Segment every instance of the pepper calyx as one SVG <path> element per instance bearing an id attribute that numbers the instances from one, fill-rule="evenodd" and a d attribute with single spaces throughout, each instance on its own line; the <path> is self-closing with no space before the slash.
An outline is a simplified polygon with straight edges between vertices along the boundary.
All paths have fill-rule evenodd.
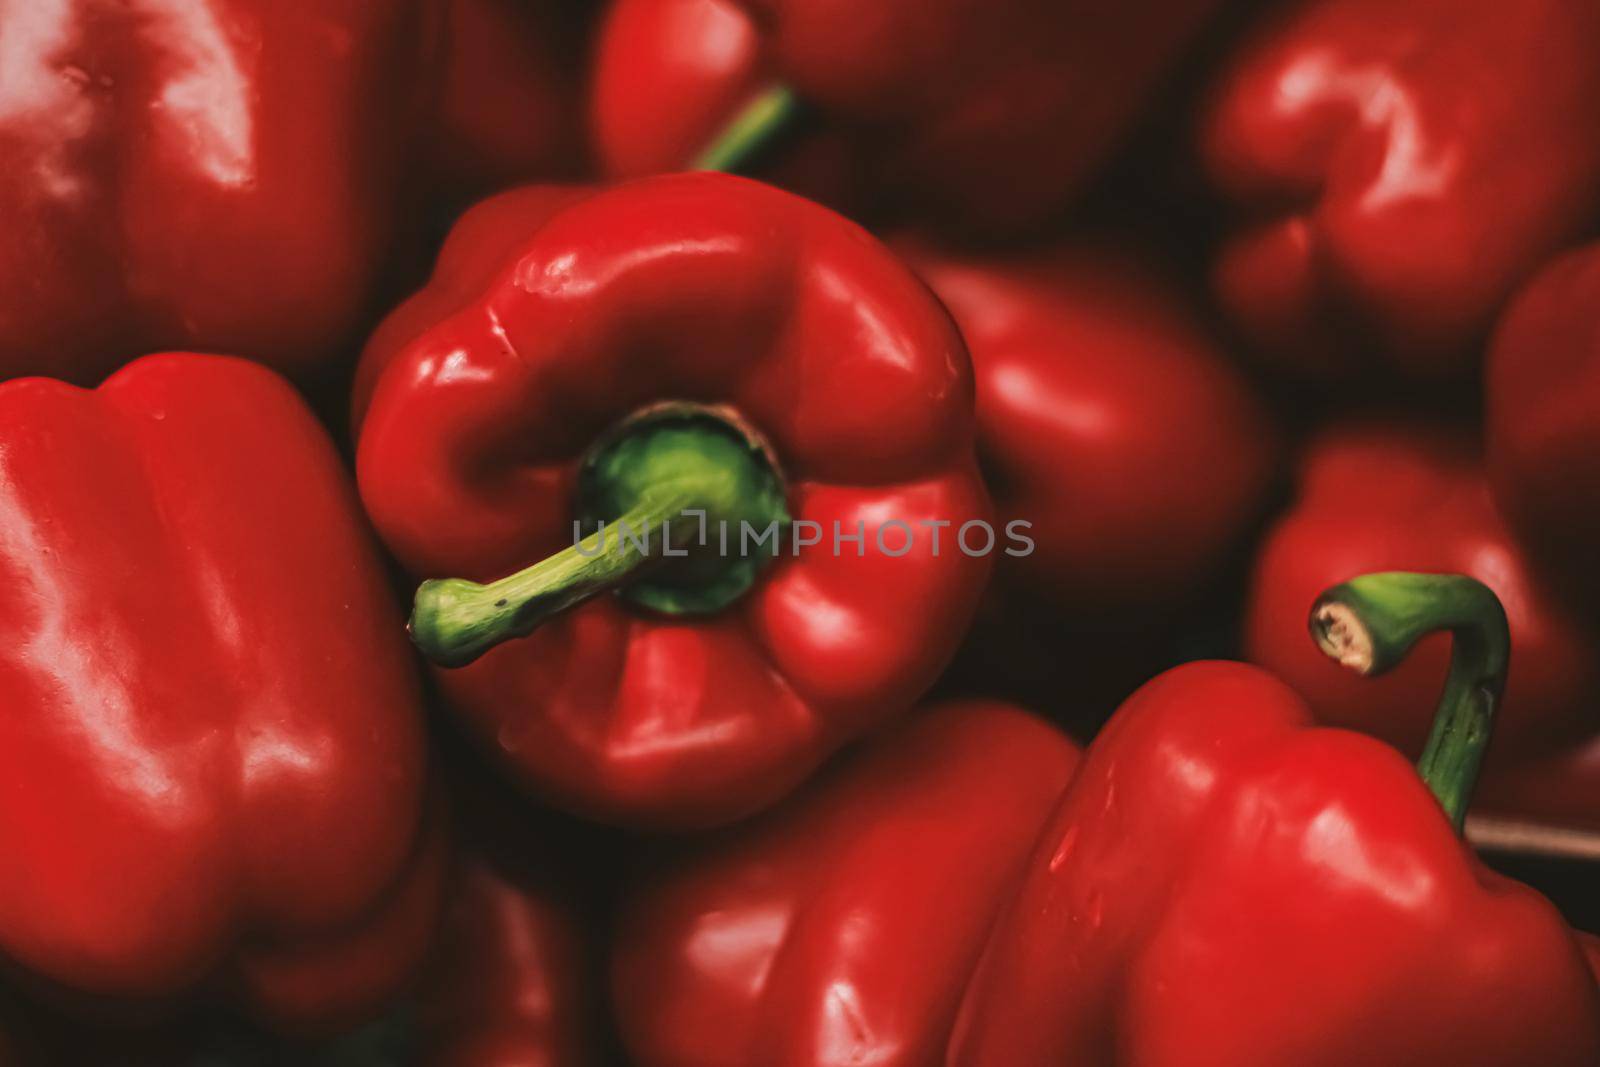
<path id="1" fill-rule="evenodd" d="M 773 451 L 757 432 L 728 408 L 674 401 L 640 409 L 602 435 L 579 462 L 573 545 L 510 576 L 485 584 L 458 578 L 432 579 L 419 585 L 407 629 L 414 643 L 432 662 L 452 668 L 469 664 L 501 642 L 526 635 L 553 616 L 599 594 L 612 591 L 638 605 L 669 615 L 706 615 L 721 610 L 743 597 L 778 553 L 789 524 L 786 485 Z"/>

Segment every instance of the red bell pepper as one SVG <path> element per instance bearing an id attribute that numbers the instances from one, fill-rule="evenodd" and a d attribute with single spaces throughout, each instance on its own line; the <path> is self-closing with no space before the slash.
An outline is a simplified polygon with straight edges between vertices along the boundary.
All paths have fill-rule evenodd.
<path id="1" fill-rule="evenodd" d="M 1475 364 L 1477 344 L 1511 291 L 1541 260 L 1581 233 L 1596 214 L 1600 168 L 1600 8 L 1589 0 L 1316 0 L 1287 12 L 1264 28 L 1229 67 L 1204 130 L 1203 148 L 1217 185 L 1253 217 L 1225 247 L 1214 272 L 1220 298 L 1250 335 L 1285 365 L 1314 373 L 1348 373 L 1389 367 L 1420 376 L 1463 372 Z"/>
<path id="2" fill-rule="evenodd" d="M 937 1062 L 986 932 L 1021 871 L 1037 834 L 1069 780 L 1079 754 L 1070 741 L 1042 721 L 1005 704 L 977 701 L 944 705 L 920 714 L 842 759 L 783 807 L 672 858 L 647 877 L 628 900 L 617 931 L 612 981 L 618 1024 L 633 1062 L 641 1067 L 746 1067 L 751 1064 L 857 1064 L 914 1067 Z"/>
<path id="3" fill-rule="evenodd" d="M 757 141 L 769 134 L 760 124 L 782 124 L 793 110 L 773 90 L 775 75 L 755 20 L 733 0 L 614 0 L 601 20 L 589 89 L 589 134 L 602 173 L 615 178 L 632 178 L 682 170 L 700 161 L 738 116 L 766 101 L 770 107 L 758 124 Z M 874 214 L 867 178 L 848 138 L 834 129 L 800 129 L 792 123 L 781 144 L 739 161 L 739 168 L 856 217 Z"/>
<path id="4" fill-rule="evenodd" d="M 425 146 L 446 199 L 463 203 L 518 182 L 580 177 L 585 168 L 582 87 L 587 25 L 593 16 L 587 5 L 556 0 L 437 0 L 445 5 L 441 83 L 435 105 L 435 127 Z"/>
<path id="5" fill-rule="evenodd" d="M 1107 612 L 1148 614 L 1153 607 L 1174 605 L 1211 575 L 1261 508 L 1276 467 L 1276 435 L 1269 416 L 1243 376 L 1227 362 L 1184 303 L 1152 272 L 1127 256 L 1088 246 L 1039 254 L 963 258 L 912 246 L 907 257 L 951 310 L 971 350 L 978 387 L 979 454 L 992 488 L 1000 521 L 1023 520 L 1036 547 L 1030 555 L 1001 557 L 1000 577 L 1104 621 Z"/>
<path id="6" fill-rule="evenodd" d="M 589 105 L 591 133 L 603 172 L 613 176 L 637 177 L 682 169 L 715 139 L 728 119 L 761 92 L 769 78 L 763 68 L 756 25 L 732 0 L 618 0 L 607 7 L 596 42 Z M 817 191 L 788 184 L 812 196 Z"/>
<path id="7" fill-rule="evenodd" d="M 1304 696 L 1321 721 L 1374 734 L 1413 755 L 1420 751 L 1428 732 L 1427 695 L 1447 659 L 1444 637 L 1425 640 L 1408 662 L 1380 681 L 1353 679 L 1300 638 L 1299 621 L 1321 589 L 1366 571 L 1397 568 L 1470 574 L 1492 587 L 1506 606 L 1518 655 L 1493 749 L 1492 779 L 1524 762 L 1571 751 L 1581 739 L 1599 732 L 1600 666 L 1594 661 L 1595 634 L 1552 595 L 1500 518 L 1492 502 L 1474 440 L 1445 428 L 1377 422 L 1335 427 L 1309 444 L 1300 468 L 1298 501 L 1270 532 L 1256 562 L 1246 619 L 1247 658 L 1277 673 Z M 1549 804 L 1567 809 L 1552 793 Z M 1561 814 L 1524 808 L 1526 814 Z"/>
<path id="8" fill-rule="evenodd" d="M 505 867 L 482 856 L 465 858 L 457 874 L 439 943 L 440 952 L 422 994 L 418 1022 L 422 1038 L 421 1061 L 433 1067 L 577 1067 L 598 1062 L 587 1025 L 591 1017 L 589 964 L 572 909 L 536 875 Z"/>
<path id="9" fill-rule="evenodd" d="M 441 691 L 523 780 L 563 805 L 610 821 L 709 824 L 749 813 L 782 796 L 843 741 L 908 708 L 950 658 L 990 569 L 981 528 L 961 542 L 960 529 L 988 519 L 988 504 L 973 458 L 972 380 L 968 356 L 949 317 L 911 273 L 858 227 L 809 202 L 740 178 L 702 173 L 643 180 L 600 193 L 509 193 L 463 218 L 458 233 L 484 235 L 482 249 L 453 239 L 433 281 L 370 346 L 360 380 L 372 392 L 359 433 L 358 476 L 369 515 L 412 574 L 474 579 L 426 583 L 419 593 L 412 634 L 438 663 Z M 662 529 L 689 509 L 704 510 L 708 545 L 683 547 Z M 574 523 L 612 523 L 574 545 Z M 618 536 L 619 519 L 635 534 L 651 523 L 645 545 Z M 579 600 L 623 583 L 626 596 Z M 728 548 L 718 546 L 717 520 L 727 522 Z M 490 647 L 538 626 L 528 639 Z M 562 549 L 528 571 L 501 577 Z"/>
<path id="10" fill-rule="evenodd" d="M 750 141 L 735 128 L 753 120 L 759 127 L 786 114 L 795 95 L 831 128 L 828 141 L 799 149 L 812 156 L 803 190 L 814 194 L 817 171 L 836 177 L 840 142 L 859 173 L 870 173 L 896 205 L 915 205 L 933 222 L 985 229 L 1018 230 L 1060 211 L 1126 134 L 1185 45 L 1217 6 L 1217 0 L 1148 0 L 1107 9 L 1082 0 L 994 0 L 986 5 L 946 0 L 881 0 L 869 9 L 848 0 L 620 0 L 604 23 L 594 84 L 594 136 L 601 159 L 615 174 L 631 175 L 698 165 L 727 169 L 721 148 Z M 718 142 L 723 128 L 734 138 Z"/>
<path id="11" fill-rule="evenodd" d="M 1418 776 L 1392 748 L 1356 733 L 1314 727 L 1310 709 L 1289 687 L 1258 667 L 1214 661 L 1176 667 L 1135 692 L 1096 739 L 1038 845 L 1022 885 L 997 924 L 966 995 L 947 1060 L 950 1067 L 1137 1064 L 1141 1067 L 1348 1067 L 1352 1064 L 1577 1067 L 1600 1062 L 1600 995 L 1577 940 L 1550 903 L 1529 888 L 1486 870 L 1456 834 L 1503 681 L 1508 644 L 1504 615 L 1485 586 L 1457 576 L 1386 574 L 1360 577 L 1317 603 L 1315 625 L 1328 652 L 1357 669 L 1381 673 L 1430 629 L 1455 629 L 1456 649 L 1439 719 Z"/>
<path id="12" fill-rule="evenodd" d="M 1600 302 L 1600 245 L 1589 245 L 1558 258 L 1538 274 L 1516 296 L 1499 323 L 1487 359 L 1485 387 L 1485 456 L 1495 501 L 1552 586 L 1571 593 L 1574 609 L 1600 591 L 1592 550 L 1600 536 Z M 1489 782 L 1493 804 L 1506 810 L 1554 813 L 1567 823 L 1600 829 L 1600 736 L 1579 748 L 1515 767 Z"/>
<path id="13" fill-rule="evenodd" d="M 1486 455 L 1495 499 L 1524 540 L 1534 546 L 1561 585 L 1588 597 L 1600 592 L 1600 572 L 1594 567 L 1594 549 L 1600 542 L 1600 245 L 1589 245 L 1560 258 L 1536 276 L 1516 298 L 1501 321 L 1491 347 L 1486 370 Z"/>
<path id="14" fill-rule="evenodd" d="M 6 27 L 6 75 L 0 83 L 0 216 L 8 222 L 0 257 L 0 378 L 41 372 L 86 383 L 113 369 L 118 353 L 180 347 L 239 353 L 305 378 L 352 341 L 368 311 L 394 228 L 403 149 L 430 80 L 416 75 L 424 17 L 420 0 L 338 0 L 332 3 L 231 0 L 194 3 L 7 0 L 0 12 Z"/>
<path id="15" fill-rule="evenodd" d="M 499 776 L 485 776 L 476 755 L 448 742 L 435 747 L 436 763 L 449 775 L 457 852 L 437 947 L 411 1005 L 414 1061 L 434 1067 L 580 1067 L 601 1062 L 599 977 L 589 941 L 596 917 L 583 901 L 611 888 L 591 860 L 614 864 L 621 847 L 591 825 L 565 824 L 527 810 L 525 800 Z"/>
<path id="16" fill-rule="evenodd" d="M 0 702 L 0 769 L 8 788 L 0 809 L 0 847 L 22 873 L 0 889 L 0 949 L 29 976 L 92 994 L 146 999 L 176 993 L 212 978 L 239 985 L 257 1010 L 284 1023 L 305 1024 L 357 1013 L 388 994 L 427 947 L 440 869 L 437 833 L 420 833 L 425 758 L 417 684 L 383 573 L 336 450 L 291 387 L 268 370 L 235 358 L 169 354 L 138 359 L 92 392 L 43 378 L 0 384 Z"/>

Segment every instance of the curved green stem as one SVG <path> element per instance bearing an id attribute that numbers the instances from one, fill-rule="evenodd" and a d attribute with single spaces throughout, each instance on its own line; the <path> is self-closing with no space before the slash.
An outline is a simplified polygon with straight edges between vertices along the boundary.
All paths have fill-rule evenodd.
<path id="1" fill-rule="evenodd" d="M 711 144 L 694 159 L 689 169 L 737 173 L 755 156 L 768 147 L 799 115 L 800 103 L 795 93 L 786 86 L 778 85 L 765 90 L 749 102 Z"/>
<path id="2" fill-rule="evenodd" d="M 1399 663 L 1418 640 L 1432 632 L 1449 629 L 1453 637 L 1451 662 L 1427 745 L 1418 764 L 1419 772 L 1458 832 L 1462 829 L 1469 800 L 1491 735 L 1493 717 L 1502 696 L 1509 661 L 1510 639 L 1505 613 L 1496 595 L 1479 581 L 1463 575 L 1386 572 L 1361 576 L 1325 591 L 1313 606 L 1309 626 L 1320 648 L 1333 659 L 1363 675 L 1379 675 Z"/>
<path id="3" fill-rule="evenodd" d="M 692 488 L 665 490 L 640 503 L 609 527 L 605 525 L 568 548 L 510 576 L 485 584 L 455 578 L 426 580 L 418 587 L 408 628 L 412 640 L 430 661 L 449 667 L 465 666 L 506 640 L 527 635 L 551 617 L 602 592 L 617 588 L 657 561 L 672 544 L 683 544 L 682 532 L 697 529 L 685 522 L 675 531 L 670 524 L 699 502 Z"/>
<path id="4" fill-rule="evenodd" d="M 500 643 L 527 635 L 551 617 L 605 591 L 617 590 L 643 606 L 667 614 L 704 614 L 719 610 L 745 594 L 770 559 L 746 554 L 744 537 L 737 538 L 738 554 L 727 554 L 726 526 L 771 528 L 774 555 L 778 541 L 776 530 L 789 523 L 783 479 L 765 442 L 731 411 L 672 401 L 637 411 L 600 438 L 578 466 L 578 528 L 600 527 L 567 548 L 512 575 L 484 584 L 459 578 L 429 579 L 418 588 L 408 629 L 414 643 L 432 662 L 452 668 L 467 665 Z M 709 551 L 711 526 L 718 527 L 717 554 Z"/>

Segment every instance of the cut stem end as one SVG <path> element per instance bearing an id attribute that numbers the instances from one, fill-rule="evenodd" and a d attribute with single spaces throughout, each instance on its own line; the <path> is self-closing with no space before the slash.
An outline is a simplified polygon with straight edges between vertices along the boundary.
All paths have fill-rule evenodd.
<path id="1" fill-rule="evenodd" d="M 1320 648 L 1331 658 L 1364 675 L 1380 675 L 1400 662 L 1420 638 L 1447 629 L 1453 636 L 1451 663 L 1427 745 L 1418 763 L 1418 771 L 1459 833 L 1492 731 L 1493 718 L 1503 692 L 1510 653 L 1509 630 L 1503 607 L 1488 586 L 1468 576 L 1387 572 L 1361 576 L 1327 590 L 1313 607 L 1309 627 Z"/>

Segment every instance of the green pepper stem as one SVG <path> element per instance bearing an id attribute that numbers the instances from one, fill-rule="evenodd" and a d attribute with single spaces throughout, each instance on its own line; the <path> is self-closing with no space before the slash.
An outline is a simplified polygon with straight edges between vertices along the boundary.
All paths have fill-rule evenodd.
<path id="1" fill-rule="evenodd" d="M 614 589 L 636 604 L 669 615 L 705 614 L 720 610 L 746 593 L 769 560 L 727 550 L 722 536 L 718 537 L 719 555 L 706 552 L 713 522 L 723 534 L 730 523 L 775 529 L 788 523 L 784 482 L 764 441 L 732 412 L 686 402 L 664 402 L 637 411 L 604 433 L 578 464 L 574 506 L 583 529 L 596 522 L 600 528 L 555 555 L 487 585 L 459 578 L 432 579 L 418 587 L 408 628 L 414 642 L 429 659 L 442 666 L 463 667 L 504 641 L 527 635 L 549 618 L 601 593 Z"/>
<path id="2" fill-rule="evenodd" d="M 447 667 L 465 666 L 505 640 L 525 636 L 553 616 L 585 600 L 620 586 L 663 557 L 664 551 L 685 539 L 670 524 L 701 502 L 695 488 L 665 486 L 609 525 L 602 523 L 597 531 L 563 550 L 510 576 L 485 584 L 455 578 L 426 580 L 417 590 L 408 629 L 413 641 L 429 660 Z M 679 530 L 695 531 L 698 525 L 686 521 Z"/>
<path id="3" fill-rule="evenodd" d="M 786 86 L 778 85 L 765 90 L 752 99 L 693 161 L 690 169 L 707 171 L 738 172 L 767 147 L 792 123 L 799 113 L 800 103 L 795 93 Z"/>
<path id="4" fill-rule="evenodd" d="M 1501 602 L 1485 584 L 1464 575 L 1387 572 L 1364 575 L 1324 591 L 1312 608 L 1309 628 L 1326 655 L 1362 675 L 1379 675 L 1398 664 L 1418 640 L 1430 633 L 1449 629 L 1453 641 L 1450 665 L 1427 744 L 1417 768 L 1459 834 L 1463 828 L 1467 808 L 1491 734 L 1493 718 L 1503 693 L 1510 652 L 1509 628 Z"/>

